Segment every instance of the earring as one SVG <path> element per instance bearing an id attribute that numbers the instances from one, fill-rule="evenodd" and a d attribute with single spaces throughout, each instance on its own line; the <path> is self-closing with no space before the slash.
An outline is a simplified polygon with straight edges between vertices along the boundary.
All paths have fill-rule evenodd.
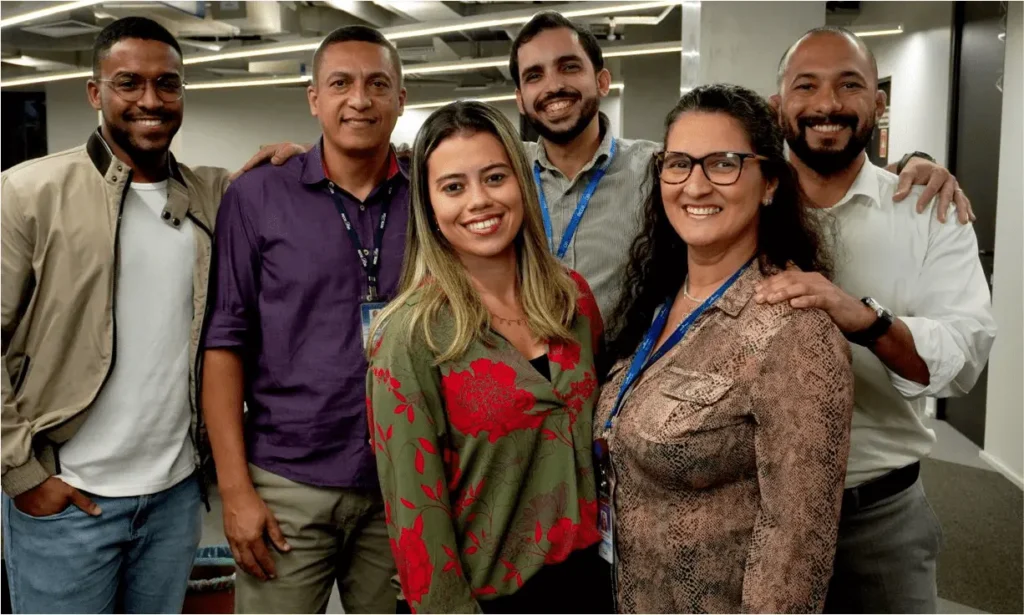
<path id="1" fill-rule="evenodd" d="M 770 206 L 772 203 L 772 197 L 768 196 L 766 196 L 762 202 L 762 206 L 766 207 Z"/>

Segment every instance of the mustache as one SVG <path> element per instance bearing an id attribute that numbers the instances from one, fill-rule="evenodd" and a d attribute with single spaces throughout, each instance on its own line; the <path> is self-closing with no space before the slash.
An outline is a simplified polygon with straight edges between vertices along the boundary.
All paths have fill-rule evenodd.
<path id="1" fill-rule="evenodd" d="M 855 130 L 859 124 L 859 118 L 855 115 L 835 114 L 824 116 L 807 116 L 798 118 L 797 123 L 799 127 L 805 129 L 811 126 L 826 124 L 831 124 L 845 126 Z"/>
<path id="2" fill-rule="evenodd" d="M 583 97 L 578 91 L 565 88 L 564 88 L 547 95 L 535 102 L 535 110 L 539 111 L 550 102 L 557 99 L 566 99 L 579 100 Z"/>
<path id="3" fill-rule="evenodd" d="M 122 114 L 122 119 L 126 121 L 133 121 L 145 118 L 146 119 L 157 119 L 161 121 L 170 121 L 174 119 L 176 115 L 165 112 L 152 112 L 142 113 L 131 112 Z"/>

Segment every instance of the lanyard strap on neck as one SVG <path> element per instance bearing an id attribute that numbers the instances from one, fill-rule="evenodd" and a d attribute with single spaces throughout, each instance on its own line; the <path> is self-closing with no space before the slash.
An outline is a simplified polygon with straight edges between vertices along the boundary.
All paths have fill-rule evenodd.
<path id="1" fill-rule="evenodd" d="M 534 177 L 537 188 L 544 226 L 550 249 L 555 253 L 557 258 L 562 259 L 566 254 L 584 214 L 601 180 L 607 172 L 615 156 L 617 148 L 617 140 L 613 138 L 611 142 L 608 158 L 602 166 L 595 170 L 578 202 L 556 252 L 554 245 L 554 235 L 549 208 L 543 188 L 542 177 L 542 171 L 539 161 L 534 164 Z"/>

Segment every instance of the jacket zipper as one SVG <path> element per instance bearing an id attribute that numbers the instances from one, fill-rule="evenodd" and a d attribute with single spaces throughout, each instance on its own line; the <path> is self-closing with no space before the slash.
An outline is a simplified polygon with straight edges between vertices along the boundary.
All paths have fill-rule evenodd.
<path id="1" fill-rule="evenodd" d="M 207 296 L 201 318 L 193 369 L 195 381 L 195 398 L 190 397 L 190 405 L 196 417 L 195 429 L 190 429 L 190 437 L 193 444 L 193 448 L 198 459 L 197 469 L 199 473 L 200 497 L 208 512 L 212 511 L 209 499 L 209 494 L 204 474 L 203 455 L 199 445 L 198 435 L 203 421 L 202 414 L 198 406 L 201 394 L 202 378 L 202 364 L 203 344 L 205 336 L 205 323 L 210 311 L 210 277 L 213 273 L 213 232 L 190 213 L 185 213 L 187 217 L 210 238 L 210 270 L 207 279 Z"/>

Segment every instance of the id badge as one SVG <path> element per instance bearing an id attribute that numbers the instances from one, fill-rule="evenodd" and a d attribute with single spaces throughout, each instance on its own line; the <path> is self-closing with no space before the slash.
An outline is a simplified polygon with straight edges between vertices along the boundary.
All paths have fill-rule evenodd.
<path id="1" fill-rule="evenodd" d="M 613 483 L 610 456 L 606 438 L 599 438 L 595 443 L 595 466 L 597 470 L 598 529 L 601 537 L 598 551 L 601 558 L 610 564 L 614 565 L 614 508 L 612 504 L 612 497 Z"/>
<path id="2" fill-rule="evenodd" d="M 369 302 L 360 304 L 361 325 L 363 346 L 364 350 L 368 349 L 371 324 L 381 310 L 387 305 L 386 302 Z"/>

